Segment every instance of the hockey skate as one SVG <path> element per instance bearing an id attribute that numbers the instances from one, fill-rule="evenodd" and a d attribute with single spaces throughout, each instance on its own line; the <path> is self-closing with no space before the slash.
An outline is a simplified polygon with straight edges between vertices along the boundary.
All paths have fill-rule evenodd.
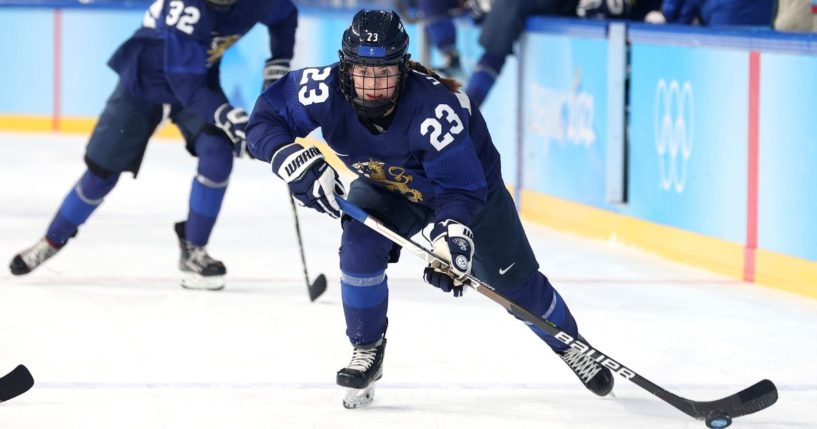
<path id="1" fill-rule="evenodd" d="M 178 237 L 181 253 L 179 267 L 182 272 L 181 287 L 188 289 L 211 290 L 220 290 L 224 288 L 224 278 L 226 273 L 226 269 L 223 263 L 210 257 L 204 246 L 196 246 L 185 239 L 185 226 L 186 222 L 179 222 L 175 224 L 175 231 Z"/>
<path id="2" fill-rule="evenodd" d="M 445 60 L 445 64 L 437 69 L 438 73 L 443 77 L 460 80 L 464 79 L 463 71 L 461 67 L 459 52 L 453 51 L 444 54 Z"/>
<path id="3" fill-rule="evenodd" d="M 572 347 L 565 351 L 557 353 L 590 391 L 601 397 L 611 394 L 614 384 L 614 378 L 611 371 L 595 360 L 598 356 L 592 352 L 588 354 L 582 352 Z M 581 341 L 589 345 L 584 339 L 580 337 Z"/>
<path id="4" fill-rule="evenodd" d="M 44 262 L 56 254 L 61 248 L 53 245 L 43 236 L 37 243 L 15 255 L 9 266 L 11 273 L 15 275 L 22 275 L 27 274 L 32 271 Z"/>
<path id="5" fill-rule="evenodd" d="M 382 367 L 386 343 L 387 339 L 383 338 L 375 344 L 366 346 L 355 346 L 350 364 L 338 371 L 336 381 L 338 385 L 349 388 L 343 401 L 343 406 L 348 409 L 365 407 L 373 403 L 375 382 L 382 377 Z"/>

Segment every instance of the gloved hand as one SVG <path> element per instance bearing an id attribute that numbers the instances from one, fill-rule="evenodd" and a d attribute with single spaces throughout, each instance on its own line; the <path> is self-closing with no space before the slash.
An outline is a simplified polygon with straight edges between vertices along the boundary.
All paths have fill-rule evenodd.
<path id="1" fill-rule="evenodd" d="M 263 90 L 266 90 L 271 85 L 290 71 L 290 59 L 268 59 L 265 63 L 263 71 Z"/>
<path id="2" fill-rule="evenodd" d="M 273 154 L 271 163 L 273 171 L 287 183 L 290 191 L 299 204 L 330 215 L 334 218 L 339 218 L 341 214 L 340 209 L 335 198 L 335 194 L 345 196 L 345 189 L 339 179 L 336 171 L 326 162 L 320 150 L 314 147 L 304 148 L 301 144 L 293 143 L 280 148 Z"/>
<path id="3" fill-rule="evenodd" d="M 440 264 L 432 263 L 424 271 L 424 280 L 431 285 L 439 288 L 445 292 L 452 292 L 455 297 L 462 296 L 464 283 L 462 281 L 465 275 L 470 274 L 474 250 L 473 235 L 470 229 L 457 221 L 448 219 L 434 225 L 431 232 L 432 252 L 445 261 L 450 261 L 450 265 L 446 268 L 442 268 Z"/>
<path id="4" fill-rule="evenodd" d="M 237 158 L 249 153 L 246 149 L 246 137 L 245 130 L 249 117 L 243 108 L 230 106 L 227 102 L 217 108 L 214 115 L 214 121 L 216 126 L 221 129 L 234 144 L 234 153 Z"/>
<path id="5" fill-rule="evenodd" d="M 580 0 L 576 10 L 578 16 L 583 18 L 596 19 L 630 19 L 632 4 L 628 1 L 612 0 Z"/>
<path id="6" fill-rule="evenodd" d="M 469 13 L 476 24 L 481 24 L 487 14 L 491 11 L 492 7 L 492 0 L 467 0 L 464 7 Z"/>

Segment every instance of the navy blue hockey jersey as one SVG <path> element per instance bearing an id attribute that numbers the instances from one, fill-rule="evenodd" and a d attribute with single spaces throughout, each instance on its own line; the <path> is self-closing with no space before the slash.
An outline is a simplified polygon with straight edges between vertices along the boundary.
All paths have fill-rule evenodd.
<path id="1" fill-rule="evenodd" d="M 152 102 L 178 104 L 191 108 L 212 124 L 215 110 L 228 101 L 219 87 L 219 64 L 223 53 L 257 23 L 261 22 L 269 27 L 272 57 L 276 59 L 291 59 L 293 54 L 294 35 L 297 24 L 297 10 L 291 0 L 240 0 L 229 8 L 212 6 L 205 0 L 156 0 L 145 13 L 142 27 L 130 38 L 120 46 L 109 61 L 109 66 L 119 74 L 121 83 L 134 95 Z"/>
<path id="2" fill-rule="evenodd" d="M 701 19 L 703 24 L 709 26 L 738 25 L 747 25 L 770 26 L 775 9 L 774 0 L 663 0 L 661 8 L 667 22 L 687 24 L 692 22 L 696 17 Z"/>
<path id="3" fill-rule="evenodd" d="M 390 125 L 382 134 L 373 133 L 360 120 L 357 113 L 340 91 L 337 64 L 331 66 L 293 71 L 266 90 L 257 100 L 247 128 L 249 150 L 258 158 L 269 162 L 275 150 L 320 127 L 324 138 L 346 166 L 377 186 L 399 194 L 411 201 L 432 208 L 437 220 L 453 219 L 470 226 L 474 215 L 486 202 L 488 191 L 502 184 L 499 155 L 493 144 L 486 125 L 479 111 L 464 94 L 450 91 L 438 80 L 417 71 L 409 71 Z"/>

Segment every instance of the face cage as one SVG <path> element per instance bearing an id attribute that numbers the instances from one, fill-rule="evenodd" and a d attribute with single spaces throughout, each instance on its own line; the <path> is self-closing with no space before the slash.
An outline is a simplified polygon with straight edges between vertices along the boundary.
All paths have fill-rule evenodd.
<path id="1" fill-rule="evenodd" d="M 397 63 L 385 64 L 373 64 L 357 63 L 347 60 L 341 60 L 339 69 L 341 90 L 345 97 L 352 105 L 360 116 L 367 119 L 373 119 L 385 116 L 387 112 L 396 106 L 399 95 L 405 83 L 407 57 Z M 360 65 L 370 67 L 378 67 L 394 65 L 398 66 L 398 73 L 394 75 L 371 77 L 364 77 L 364 86 L 367 79 L 387 79 L 396 75 L 397 79 L 393 87 L 394 89 L 392 96 L 387 99 L 365 100 L 358 96 L 352 72 L 354 65 Z M 381 90 L 392 88 L 392 86 L 377 89 Z"/>

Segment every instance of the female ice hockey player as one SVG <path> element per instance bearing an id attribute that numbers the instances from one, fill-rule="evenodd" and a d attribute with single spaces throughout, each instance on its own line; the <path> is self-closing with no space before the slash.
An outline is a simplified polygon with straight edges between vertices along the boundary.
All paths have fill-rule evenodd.
<path id="1" fill-rule="evenodd" d="M 343 35 L 339 64 L 293 71 L 267 89 L 257 101 L 248 125 L 248 147 L 256 158 L 271 162 L 273 172 L 286 181 L 292 194 L 302 204 L 335 217 L 342 217 L 334 195 L 345 192 L 334 169 L 327 163 L 318 149 L 293 142 L 320 126 L 327 142 L 348 167 L 361 176 L 351 184 L 348 199 L 408 237 L 433 223 L 431 238 L 435 253 L 453 261 L 450 272 L 429 266 L 424 273 L 425 281 L 457 297 L 463 293 L 460 277 L 472 271 L 522 307 L 551 321 L 577 339 L 578 327 L 563 299 L 540 271 L 500 172 L 500 160 L 479 110 L 458 90 L 458 82 L 438 77 L 434 72 L 409 59 L 407 34 L 396 12 L 359 11 Z M 381 377 L 386 338 L 388 292 L 386 272 L 387 264 L 398 260 L 400 249 L 371 229 L 345 216 L 341 220 L 343 231 L 340 249 L 341 289 L 348 336 L 354 348 L 351 364 L 337 372 L 337 383 L 350 389 L 343 404 L 349 409 L 371 402 L 373 382 Z M 613 387 L 612 373 L 534 326 L 532 330 L 554 349 L 595 395 L 606 396 Z"/>
<path id="2" fill-rule="evenodd" d="M 169 117 L 178 127 L 185 138 L 187 151 L 198 158 L 197 173 L 192 182 L 187 220 L 174 225 L 181 249 L 179 265 L 182 275 L 182 287 L 215 290 L 223 288 L 226 269 L 223 263 L 210 257 L 205 248 L 220 210 L 235 156 L 240 156 L 246 146 L 245 129 L 248 117 L 242 108 L 230 105 L 219 83 L 220 61 L 223 53 L 259 21 L 269 28 L 271 57 L 265 64 L 264 77 L 266 87 L 289 70 L 298 18 L 297 10 L 291 0 L 157 0 L 144 15 L 142 27 L 115 52 L 108 64 L 119 74 L 119 82 L 100 117 L 87 146 L 84 159 L 87 169 L 62 202 L 44 237 L 31 247 L 15 255 L 10 265 L 11 272 L 16 275 L 27 274 L 60 251 L 115 186 L 122 172 L 137 174 L 149 139 L 163 118 L 163 106 L 170 106 Z"/>

